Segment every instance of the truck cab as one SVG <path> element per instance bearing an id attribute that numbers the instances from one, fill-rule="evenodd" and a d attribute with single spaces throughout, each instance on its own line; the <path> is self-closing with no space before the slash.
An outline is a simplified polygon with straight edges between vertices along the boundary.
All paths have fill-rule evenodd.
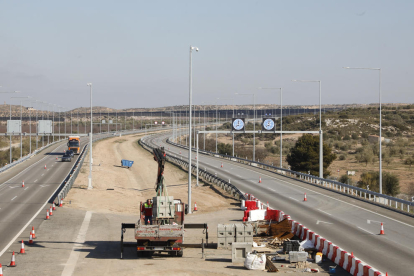
<path id="1" fill-rule="evenodd" d="M 68 139 L 68 144 L 67 142 L 68 150 L 70 150 L 74 152 L 72 153 L 79 155 L 80 153 L 80 136 L 69 136 Z"/>

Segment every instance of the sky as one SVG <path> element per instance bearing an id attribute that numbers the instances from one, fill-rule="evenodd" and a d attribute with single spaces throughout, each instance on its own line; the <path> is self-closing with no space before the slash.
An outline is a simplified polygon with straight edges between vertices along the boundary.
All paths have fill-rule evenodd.
<path id="1" fill-rule="evenodd" d="M 366 67 L 381 68 L 381 87 L 382 101 L 390 103 L 414 103 L 414 15 L 414 1 L 312 0 L 296 1 L 292 0 L 248 1 L 236 0 L 148 1 L 8 1 L 0 0 L 0 92 L 20 90 L 19 96 L 30 96 L 34 99 L 62 106 L 68 109 L 90 105 L 89 81 L 93 84 L 93 105 L 119 108 L 157 107 L 188 104 L 189 90 L 189 45 L 200 48 L 200 52 L 193 52 L 193 104 L 248 104 L 253 102 L 253 96 L 237 95 L 233 93 L 256 94 L 257 104 L 280 104 L 279 90 L 259 90 L 258 87 L 283 87 L 283 105 L 313 105 L 319 103 L 319 83 L 291 82 L 295 80 L 321 80 L 322 104 L 375 103 L 379 101 L 379 71 L 365 70 L 347 70 L 342 67 Z M 10 102 L 10 94 L 0 94 L 0 102 Z"/>

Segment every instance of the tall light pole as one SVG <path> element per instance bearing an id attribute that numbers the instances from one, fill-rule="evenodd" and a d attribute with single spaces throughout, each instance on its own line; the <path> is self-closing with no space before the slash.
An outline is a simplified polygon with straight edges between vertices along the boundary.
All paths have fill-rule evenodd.
<path id="1" fill-rule="evenodd" d="M 12 162 L 12 136 L 10 133 L 10 165 Z M 15 91 L 11 92 L 0 92 L 3 93 L 7 93 L 5 94 L 12 93 L 18 93 L 21 91 Z M 10 120 L 12 119 L 11 114 L 11 102 L 10 105 Z"/>
<path id="2" fill-rule="evenodd" d="M 192 213 L 191 209 L 192 205 L 191 200 L 191 171 L 192 167 L 191 162 L 191 155 L 192 143 L 191 139 L 192 123 L 191 125 L 192 117 L 192 51 L 194 50 L 199 51 L 199 48 L 191 46 L 190 47 L 190 51 L 189 56 L 190 54 L 189 61 L 189 140 L 188 161 L 188 165 L 189 163 L 188 172 L 188 204 L 189 208 L 188 212 L 191 214 Z"/>
<path id="3" fill-rule="evenodd" d="M 323 141 L 322 132 L 321 125 L 322 127 L 321 120 L 321 81 L 319 80 L 293 80 L 291 81 L 298 82 L 318 82 L 319 84 L 319 106 L 320 108 L 319 113 L 320 121 L 319 125 L 320 143 L 320 156 L 319 161 L 320 159 L 319 170 L 319 177 L 322 178 L 323 178 Z"/>
<path id="4" fill-rule="evenodd" d="M 87 87 L 88 85 L 90 88 L 90 103 L 91 119 L 91 123 L 90 142 L 90 154 L 89 152 L 90 158 L 90 170 L 88 180 L 88 189 L 92 189 L 92 164 L 93 160 L 92 155 L 92 140 L 93 130 L 93 126 L 92 101 L 92 83 L 87 83 Z"/>
<path id="5" fill-rule="evenodd" d="M 22 126 L 23 128 L 22 119 L 22 104 L 23 100 L 22 99 L 26 99 L 30 98 L 32 97 L 27 96 L 25 97 L 10 97 L 12 98 L 16 98 L 21 99 L 21 100 L 20 99 L 21 110 L 20 123 L 21 121 L 20 137 L 20 158 L 22 158 Z M 11 104 L 10 105 L 11 107 Z"/>
<path id="6" fill-rule="evenodd" d="M 255 161 L 255 129 L 256 117 L 255 100 L 255 93 L 245 94 L 235 93 L 235 95 L 248 95 L 253 96 L 254 113 L 254 121 L 253 126 L 254 124 L 253 140 L 253 161 Z"/>
<path id="7" fill-rule="evenodd" d="M 381 68 L 374 68 L 354 67 L 342 67 L 345 69 L 349 69 L 368 70 L 377 70 L 379 73 L 379 193 L 382 194 L 382 116 L 381 97 Z"/>
<path id="8" fill-rule="evenodd" d="M 268 90 L 280 90 L 280 126 L 280 130 L 282 133 L 283 129 L 283 124 L 282 122 L 283 116 L 282 109 L 283 111 L 282 96 L 282 88 L 267 88 L 259 87 L 259 89 Z M 283 164 L 282 159 L 283 157 L 282 152 L 283 148 L 282 144 L 283 142 L 283 137 L 281 132 L 280 134 L 280 168 L 283 168 Z"/>

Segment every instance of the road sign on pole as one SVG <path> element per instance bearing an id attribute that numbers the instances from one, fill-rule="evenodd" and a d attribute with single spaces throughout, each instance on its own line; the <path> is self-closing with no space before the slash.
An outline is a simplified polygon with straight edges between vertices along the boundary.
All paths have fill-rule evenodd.
<path id="1" fill-rule="evenodd" d="M 7 133 L 12 133 L 16 134 L 16 135 L 21 133 L 21 120 L 7 120 Z"/>
<path id="2" fill-rule="evenodd" d="M 37 133 L 44 134 L 51 134 L 53 133 L 52 124 L 52 120 L 39 120 L 38 123 L 38 129 Z"/>

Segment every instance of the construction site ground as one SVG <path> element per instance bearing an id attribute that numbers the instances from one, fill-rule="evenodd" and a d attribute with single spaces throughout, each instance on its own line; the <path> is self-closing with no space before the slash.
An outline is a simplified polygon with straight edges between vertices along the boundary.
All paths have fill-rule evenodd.
<path id="1" fill-rule="evenodd" d="M 194 182 L 192 196 L 197 203 L 199 211 L 185 217 L 187 223 L 209 223 L 209 245 L 205 250 L 204 258 L 202 258 L 202 250 L 198 247 L 205 236 L 201 230 L 186 230 L 184 243 L 188 245 L 184 250 L 184 256 L 180 258 L 163 255 L 156 255 L 152 258 L 137 259 L 135 247 L 126 247 L 124 253 L 124 259 L 120 259 L 121 222 L 135 222 L 139 214 L 139 202 L 153 196 L 157 165 L 152 159 L 152 155 L 137 144 L 139 137 L 135 135 L 107 139 L 94 144 L 93 190 L 87 190 L 89 162 L 85 162 L 73 188 L 64 202 L 64 207 L 57 208 L 50 220 L 46 220 L 42 214 L 35 219 L 42 222 L 36 232 L 36 238 L 33 244 L 28 244 L 30 226 L 0 259 L 4 275 L 138 275 L 146 274 L 159 275 L 249 275 L 267 272 L 246 270 L 241 263 L 231 263 L 231 250 L 216 249 L 217 233 L 217 224 L 240 223 L 243 215 L 238 202 L 210 185 L 202 185 L 197 188 Z M 168 194 L 187 202 L 187 182 L 186 173 L 167 162 L 165 172 Z M 288 262 L 279 262 L 275 264 L 282 274 L 287 273 L 291 275 L 308 274 L 301 269 L 291 268 Z M 312 263 L 311 267 L 320 269 L 320 274 L 328 275 L 329 266 L 334 263 L 326 261 L 320 266 Z M 134 160 L 134 165 L 129 169 L 120 167 L 120 159 Z M 124 236 L 125 241 L 134 243 L 133 230 L 127 230 Z M 12 251 L 16 251 L 16 267 L 5 267 L 10 261 Z M 22 239 L 25 241 L 26 254 L 19 254 Z M 335 275 L 349 275 L 338 267 Z"/>

